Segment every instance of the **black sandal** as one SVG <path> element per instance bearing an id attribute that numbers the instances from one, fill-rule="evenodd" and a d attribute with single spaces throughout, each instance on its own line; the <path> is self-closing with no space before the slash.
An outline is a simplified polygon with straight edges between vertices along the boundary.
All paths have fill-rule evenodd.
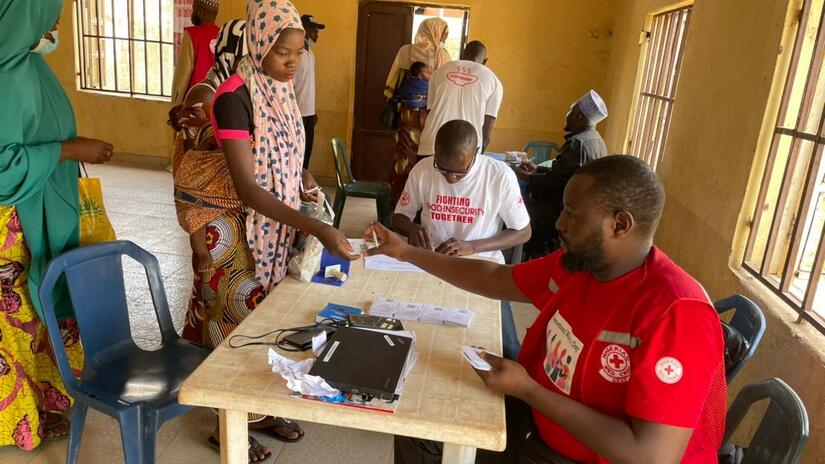
<path id="1" fill-rule="evenodd" d="M 298 424 L 299 423 L 280 417 L 274 417 L 274 425 L 268 428 L 256 429 L 257 432 L 261 432 L 273 438 L 286 443 L 294 443 L 300 441 L 304 436 L 304 432 Z M 288 429 L 286 430 L 299 434 L 294 438 L 289 438 L 277 432 L 278 429 Z"/>
<path id="2" fill-rule="evenodd" d="M 248 447 L 250 451 L 255 451 L 259 450 L 264 447 L 254 438 L 250 435 L 248 438 Z M 208 441 L 209 445 L 214 449 L 220 452 L 220 442 L 212 436 L 209 436 Z M 254 461 L 250 459 L 249 461 L 250 463 L 257 462 L 262 462 L 266 460 L 272 456 L 271 451 L 267 451 L 266 455 L 262 459 Z"/>

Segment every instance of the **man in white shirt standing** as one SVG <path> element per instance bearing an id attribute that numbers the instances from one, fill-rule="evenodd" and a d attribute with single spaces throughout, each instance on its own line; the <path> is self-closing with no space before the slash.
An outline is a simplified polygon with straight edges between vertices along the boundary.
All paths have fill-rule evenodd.
<path id="1" fill-rule="evenodd" d="M 319 39 L 319 31 L 325 29 L 325 25 L 318 23 L 312 15 L 305 14 L 300 17 L 305 31 L 305 51 L 293 80 L 296 97 L 302 117 L 306 138 L 305 151 L 303 163 L 304 169 L 308 169 L 313 147 L 315 126 L 317 122 L 316 105 L 315 58 L 312 49 Z"/>
<path id="2" fill-rule="evenodd" d="M 416 164 L 411 171 L 392 219 L 392 228 L 408 237 L 409 244 L 453 256 L 477 255 L 492 258 L 504 265 L 504 258 L 501 252 L 528 241 L 531 235 L 530 218 L 522 198 L 515 173 L 507 164 L 478 154 L 478 132 L 468 121 L 452 120 L 442 125 L 436 137 L 434 156 Z M 509 302 L 502 302 L 502 331 L 505 358 L 516 359 L 519 346 Z M 421 214 L 421 224 L 412 223 L 419 210 Z"/>
<path id="3" fill-rule="evenodd" d="M 428 97 L 428 107 L 429 113 L 422 134 L 418 153 L 419 157 L 434 155 L 436 134 L 443 124 L 449 121 L 459 119 L 470 122 L 476 130 L 478 140 L 482 141 L 481 152 L 485 151 L 490 141 L 492 131 L 503 97 L 503 86 L 495 74 L 485 65 L 487 61 L 487 49 L 481 41 L 472 41 L 467 44 L 460 60 L 447 63 L 434 72 L 430 81 Z"/>

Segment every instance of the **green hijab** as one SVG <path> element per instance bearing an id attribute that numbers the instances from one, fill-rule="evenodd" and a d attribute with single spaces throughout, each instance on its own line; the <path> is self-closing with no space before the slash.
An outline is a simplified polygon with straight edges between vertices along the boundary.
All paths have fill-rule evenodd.
<path id="1" fill-rule="evenodd" d="M 43 318 L 38 291 L 49 260 L 78 245 L 79 220 L 78 189 L 78 167 L 75 161 L 59 161 L 62 142 L 76 137 L 76 124 L 70 103 L 58 80 L 40 54 L 30 53 L 30 49 L 56 22 L 62 8 L 62 0 L 0 0 L 0 103 L 0 205 L 16 205 L 24 237 L 31 255 L 31 264 L 28 270 L 28 285 L 37 314 Z M 63 285 L 55 294 L 58 319 L 72 316 L 68 293 Z"/>

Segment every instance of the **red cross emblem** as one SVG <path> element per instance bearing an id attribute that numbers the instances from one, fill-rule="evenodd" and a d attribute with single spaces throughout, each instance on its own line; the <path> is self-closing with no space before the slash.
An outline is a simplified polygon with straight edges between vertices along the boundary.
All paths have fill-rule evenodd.
<path id="1" fill-rule="evenodd" d="M 624 383 L 629 381 L 631 372 L 630 365 L 630 357 L 626 350 L 622 347 L 615 344 L 611 344 L 604 348 L 601 357 L 601 368 L 599 372 L 601 376 L 611 383 Z"/>

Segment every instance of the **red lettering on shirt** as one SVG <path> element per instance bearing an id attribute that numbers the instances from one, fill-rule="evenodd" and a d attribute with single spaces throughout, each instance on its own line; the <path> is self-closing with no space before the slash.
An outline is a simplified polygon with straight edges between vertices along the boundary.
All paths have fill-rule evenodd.
<path id="1" fill-rule="evenodd" d="M 470 198 L 444 195 L 436 195 L 436 202 L 426 205 L 430 212 L 431 217 L 433 221 L 453 222 L 465 224 L 473 224 L 477 218 L 485 214 L 484 208 L 479 208 L 471 207 L 471 202 Z"/>

